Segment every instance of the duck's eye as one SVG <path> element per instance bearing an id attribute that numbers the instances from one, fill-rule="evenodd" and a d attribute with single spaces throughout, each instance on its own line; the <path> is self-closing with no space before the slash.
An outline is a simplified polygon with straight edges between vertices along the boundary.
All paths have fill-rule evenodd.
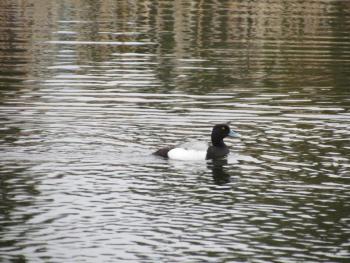
<path id="1" fill-rule="evenodd" d="M 226 130 L 226 127 L 223 127 L 220 129 L 225 130 Z"/>

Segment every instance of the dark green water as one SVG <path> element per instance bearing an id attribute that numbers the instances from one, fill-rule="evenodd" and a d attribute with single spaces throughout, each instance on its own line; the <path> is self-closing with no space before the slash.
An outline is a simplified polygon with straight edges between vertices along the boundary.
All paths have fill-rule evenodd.
<path id="1" fill-rule="evenodd" d="M 348 1 L 125 1 L 5 1 L 0 1 L 0 262 L 350 262 L 350 5 Z M 232 151 L 226 160 L 197 162 L 167 161 L 150 154 L 161 146 L 174 145 L 184 139 L 209 140 L 212 124 L 231 121 L 234 128 L 242 134 L 242 139 L 226 140 Z"/>

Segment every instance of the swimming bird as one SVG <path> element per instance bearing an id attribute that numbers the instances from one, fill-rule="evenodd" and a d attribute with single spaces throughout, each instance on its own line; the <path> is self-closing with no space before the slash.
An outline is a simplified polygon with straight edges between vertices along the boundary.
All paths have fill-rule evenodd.
<path id="1" fill-rule="evenodd" d="M 207 144 L 203 146 L 198 144 L 192 145 L 188 143 L 184 144 L 174 147 L 168 147 L 160 149 L 153 153 L 155 155 L 161 156 L 165 158 L 180 160 L 197 160 L 214 159 L 222 157 L 228 154 L 229 150 L 223 140 L 226 137 L 240 137 L 240 134 L 230 129 L 229 123 L 225 124 L 218 124 L 213 127 L 211 134 L 211 144 L 208 148 Z"/>

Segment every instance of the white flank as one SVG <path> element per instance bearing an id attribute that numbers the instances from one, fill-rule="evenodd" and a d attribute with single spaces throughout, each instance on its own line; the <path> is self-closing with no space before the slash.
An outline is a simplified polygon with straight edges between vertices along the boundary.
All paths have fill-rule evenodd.
<path id="1" fill-rule="evenodd" d="M 191 150 L 180 148 L 174 148 L 168 152 L 168 156 L 170 159 L 179 160 L 185 160 L 183 161 L 190 160 L 205 160 L 206 158 L 206 151 Z"/>

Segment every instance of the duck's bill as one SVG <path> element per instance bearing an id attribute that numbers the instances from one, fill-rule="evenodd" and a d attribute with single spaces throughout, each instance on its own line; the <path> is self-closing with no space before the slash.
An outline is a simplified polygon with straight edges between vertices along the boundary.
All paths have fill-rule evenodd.
<path id="1" fill-rule="evenodd" d="M 240 134 L 234 131 L 230 130 L 230 134 L 229 132 L 228 136 L 236 138 L 240 138 L 242 136 Z"/>

